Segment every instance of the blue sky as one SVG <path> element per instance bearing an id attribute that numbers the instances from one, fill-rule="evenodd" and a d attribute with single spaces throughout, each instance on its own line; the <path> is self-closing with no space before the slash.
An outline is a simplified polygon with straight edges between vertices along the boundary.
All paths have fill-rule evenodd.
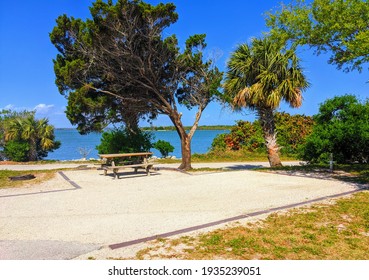
<path id="1" fill-rule="evenodd" d="M 87 0 L 41 0 L 33 1 L 19 0 L 17 1 L 3 1 L 0 13 L 0 109 L 7 108 L 18 110 L 37 110 L 37 117 L 49 117 L 50 123 L 57 127 L 72 127 L 64 113 L 67 100 L 59 94 L 54 82 L 55 78 L 52 60 L 58 53 L 49 40 L 49 34 L 55 25 L 55 19 L 62 14 L 84 19 L 89 16 L 88 8 L 93 1 Z M 258 37 L 266 30 L 264 13 L 278 7 L 280 1 L 270 0 L 266 1 L 222 0 L 175 0 L 166 2 L 172 2 L 176 5 L 179 16 L 178 22 L 166 31 L 168 35 L 173 33 L 177 35 L 179 42 L 183 45 L 188 36 L 197 33 L 206 33 L 209 52 L 216 53 L 218 58 L 217 65 L 221 70 L 225 70 L 226 61 L 238 44 L 249 42 L 252 37 Z M 367 70 L 362 73 L 355 72 L 345 73 L 328 64 L 328 55 L 315 56 L 311 50 L 300 49 L 299 55 L 311 86 L 304 94 L 304 102 L 300 109 L 291 109 L 283 103 L 280 109 L 290 113 L 312 115 L 317 113 L 319 104 L 328 98 L 347 93 L 357 94 L 361 99 L 369 98 L 368 92 L 369 88 Z M 205 110 L 200 124 L 206 125 L 217 124 L 232 124 L 239 119 L 254 120 L 253 112 L 234 113 L 218 104 L 212 103 Z M 190 112 L 182 107 L 184 125 L 192 124 L 195 112 Z M 167 116 L 161 116 L 153 124 L 158 125 L 172 125 Z M 161 1 L 152 0 L 147 2 L 155 5 Z"/>

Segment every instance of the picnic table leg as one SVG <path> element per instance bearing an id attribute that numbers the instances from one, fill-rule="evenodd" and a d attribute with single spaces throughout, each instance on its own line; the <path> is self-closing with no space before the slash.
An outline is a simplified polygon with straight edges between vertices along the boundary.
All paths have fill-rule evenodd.
<path id="1" fill-rule="evenodd" d="M 119 169 L 113 169 L 114 177 L 114 179 L 119 179 L 118 170 Z"/>
<path id="2" fill-rule="evenodd" d="M 113 169 L 114 179 L 118 179 L 117 178 L 119 179 L 118 173 L 118 169 Z M 111 166 L 114 167 L 115 167 L 115 162 L 113 159 L 111 162 Z"/>
<path id="3" fill-rule="evenodd" d="M 146 172 L 147 176 L 150 176 L 150 167 L 152 166 L 148 165 L 146 167 Z"/>

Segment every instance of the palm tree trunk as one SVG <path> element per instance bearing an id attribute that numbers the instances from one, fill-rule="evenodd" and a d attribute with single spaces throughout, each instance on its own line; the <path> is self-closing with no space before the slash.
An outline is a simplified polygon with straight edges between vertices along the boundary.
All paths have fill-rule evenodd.
<path id="1" fill-rule="evenodd" d="M 269 108 L 259 108 L 258 110 L 258 114 L 259 118 L 262 128 L 267 149 L 268 157 L 269 162 L 271 167 L 283 166 L 282 165 L 279 155 L 279 149 L 280 149 L 277 143 L 277 141 L 275 129 L 274 116 L 273 109 Z"/>
<path id="2" fill-rule="evenodd" d="M 29 142 L 30 146 L 29 155 L 29 161 L 37 161 L 38 157 L 37 150 L 37 140 L 35 138 L 31 138 Z"/>

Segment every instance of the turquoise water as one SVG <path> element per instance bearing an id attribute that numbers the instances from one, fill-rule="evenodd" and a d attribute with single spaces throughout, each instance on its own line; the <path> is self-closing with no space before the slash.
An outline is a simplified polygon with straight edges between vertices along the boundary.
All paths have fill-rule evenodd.
<path id="1" fill-rule="evenodd" d="M 48 155 L 47 159 L 60 160 L 70 160 L 83 158 L 80 152 L 81 148 L 90 152 L 87 156 L 87 158 L 98 158 L 98 153 L 95 147 L 100 143 L 101 134 L 97 133 L 93 133 L 86 135 L 80 135 L 77 130 L 71 129 L 56 129 L 55 132 L 56 140 L 61 141 L 61 147 Z M 192 153 L 206 153 L 209 149 L 213 140 L 216 135 L 229 132 L 228 130 L 199 130 L 196 131 L 192 141 Z M 181 157 L 181 150 L 179 137 L 176 131 L 154 131 L 154 141 L 163 140 L 170 142 L 175 147 L 174 152 L 170 154 L 179 158 Z M 160 153 L 156 150 L 152 149 L 153 155 L 160 157 Z"/>

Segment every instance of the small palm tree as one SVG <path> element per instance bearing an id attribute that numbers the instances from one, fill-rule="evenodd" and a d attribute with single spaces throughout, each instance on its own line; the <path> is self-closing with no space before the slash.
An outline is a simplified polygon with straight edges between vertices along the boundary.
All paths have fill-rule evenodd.
<path id="1" fill-rule="evenodd" d="M 272 41 L 269 37 L 261 39 L 254 39 L 250 45 L 246 44 L 240 45 L 232 55 L 227 65 L 228 68 L 224 85 L 225 95 L 230 98 L 230 101 L 234 109 L 238 110 L 245 107 L 256 111 L 263 129 L 263 133 L 267 148 L 269 162 L 271 166 L 282 166 L 279 156 L 279 147 L 276 140 L 276 136 L 274 120 L 274 113 L 282 101 L 286 101 L 291 107 L 295 108 L 301 106 L 302 102 L 302 91 L 306 89 L 309 85 L 299 65 L 299 61 L 294 50 L 285 50 L 284 47 Z"/>
<path id="2" fill-rule="evenodd" d="M 54 138 L 54 127 L 48 124 L 48 120 L 44 119 L 36 120 L 33 114 L 29 114 L 24 117 L 18 117 L 10 119 L 6 126 L 5 133 L 5 141 L 14 140 L 23 140 L 28 142 L 30 148 L 28 157 L 30 161 L 34 161 L 38 160 L 38 146 L 43 150 L 48 150 L 52 149 L 55 145 Z"/>

